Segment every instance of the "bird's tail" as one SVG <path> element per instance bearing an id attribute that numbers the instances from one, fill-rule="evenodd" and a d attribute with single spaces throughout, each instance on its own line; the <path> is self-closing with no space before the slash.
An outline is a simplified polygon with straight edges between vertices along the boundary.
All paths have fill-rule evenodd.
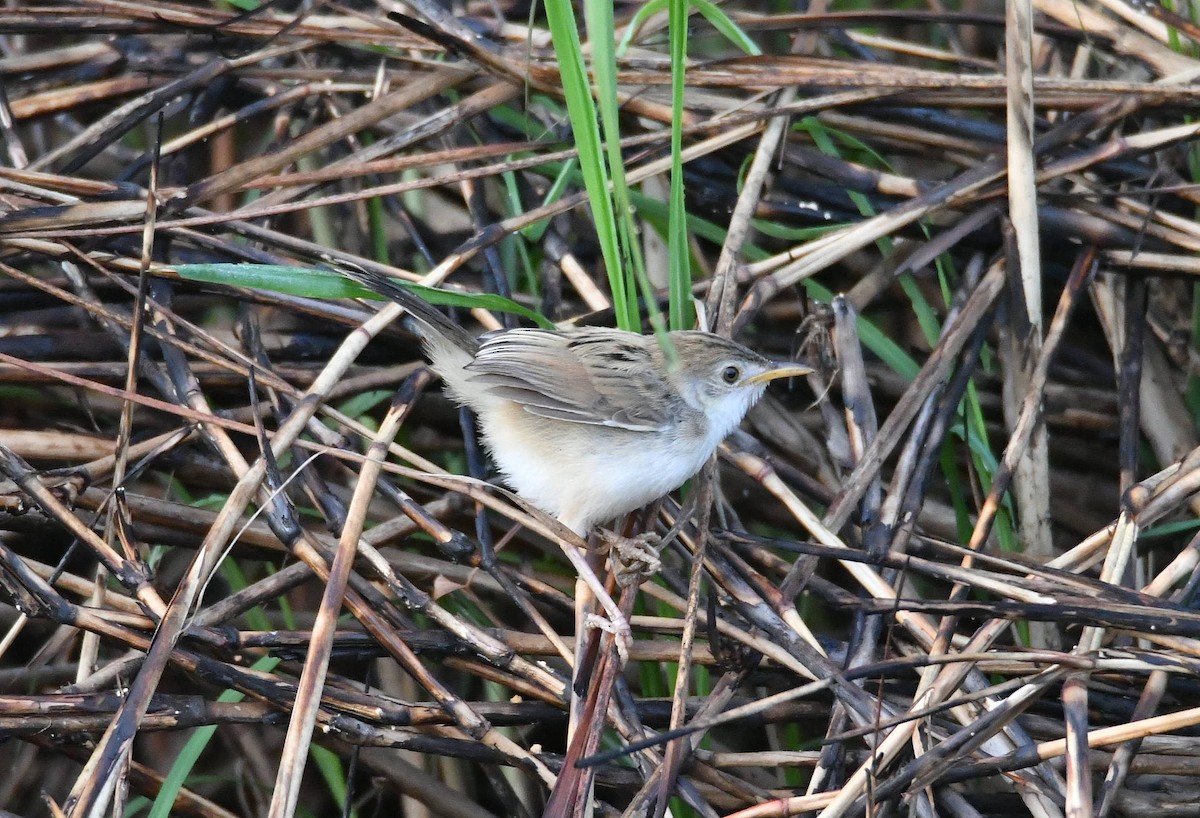
<path id="1" fill-rule="evenodd" d="M 435 307 L 397 283 L 390 277 L 352 265 L 339 264 L 336 269 L 340 274 L 401 305 L 427 331 L 426 346 L 442 347 L 447 346 L 458 348 L 472 356 L 479 346 L 478 340 L 465 329 L 452 321 Z"/>

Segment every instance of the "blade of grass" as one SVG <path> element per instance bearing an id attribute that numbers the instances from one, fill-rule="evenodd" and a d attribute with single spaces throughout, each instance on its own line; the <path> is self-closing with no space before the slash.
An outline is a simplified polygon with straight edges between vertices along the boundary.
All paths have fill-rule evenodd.
<path id="1" fill-rule="evenodd" d="M 563 195 L 576 169 L 578 162 L 573 158 L 561 164 L 560 169 L 542 200 L 542 207 L 551 204 L 559 200 Z M 520 233 L 533 243 L 540 241 L 551 222 L 549 217 L 521 229 Z"/>
<path id="2" fill-rule="evenodd" d="M 635 223 L 632 203 L 620 147 L 621 136 L 615 48 L 612 36 L 615 26 L 612 3 L 607 0 L 588 0 L 583 6 L 589 33 L 595 91 L 604 137 L 605 156 L 612 186 L 612 199 L 615 210 L 617 234 L 622 263 L 619 273 L 623 280 L 623 289 L 633 295 L 636 308 L 636 293 L 641 289 L 650 322 L 670 358 L 672 353 L 669 343 L 662 335 L 666 326 L 657 304 L 656 294 L 647 274 Z M 615 273 L 609 269 L 610 282 Z"/>
<path id="3" fill-rule="evenodd" d="M 181 277 L 194 281 L 260 289 L 312 298 L 365 298 L 384 300 L 383 296 L 345 278 L 334 271 L 276 265 L 219 263 L 215 264 L 185 264 L 172 267 Z M 489 293 L 462 293 L 439 289 L 394 279 L 394 283 L 411 291 L 431 304 L 472 309 L 478 308 L 516 314 L 533 321 L 543 328 L 553 329 L 554 325 L 540 314 L 509 299 Z"/>
<path id="4" fill-rule="evenodd" d="M 690 0 L 690 7 L 695 8 L 716 30 L 737 47 L 749 56 L 759 56 L 762 52 L 755 42 L 718 6 L 708 0 Z M 639 9 L 625 29 L 623 36 L 616 49 L 617 57 L 623 57 L 639 30 L 651 17 L 667 8 L 669 0 L 650 0 Z"/>
<path id="5" fill-rule="evenodd" d="M 672 94 L 671 159 L 668 229 L 669 269 L 669 316 L 671 329 L 684 329 L 692 325 L 691 284 L 692 280 L 688 242 L 687 220 L 682 162 L 682 130 L 683 124 L 688 14 L 688 0 L 668 0 Z"/>
<path id="6" fill-rule="evenodd" d="M 604 157 L 596 108 L 589 85 L 579 33 L 571 3 L 567 0 L 547 0 L 545 7 L 553 45 L 558 62 L 564 97 L 566 102 L 599 242 L 612 292 L 614 309 L 618 327 L 636 331 L 639 326 L 635 289 L 626 286 L 626 279 L 621 273 L 622 266 L 613 201 L 609 191 L 609 172 Z"/>
<path id="7" fill-rule="evenodd" d="M 693 7 L 720 33 L 733 44 L 749 56 L 760 56 L 762 52 L 755 42 L 717 5 L 709 0 L 689 0 L 689 5 Z"/>

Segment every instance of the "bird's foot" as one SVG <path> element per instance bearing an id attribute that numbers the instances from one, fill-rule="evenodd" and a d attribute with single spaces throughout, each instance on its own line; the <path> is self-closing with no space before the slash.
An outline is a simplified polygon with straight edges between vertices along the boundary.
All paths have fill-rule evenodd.
<path id="1" fill-rule="evenodd" d="M 627 619 L 623 615 L 618 619 L 611 618 L 598 614 L 587 614 L 584 619 L 584 629 L 593 628 L 607 634 L 611 635 L 622 667 L 628 664 L 629 658 L 629 652 L 633 642 L 632 631 Z"/>
<path id="2" fill-rule="evenodd" d="M 629 622 L 617 603 L 607 591 L 603 582 L 599 579 L 578 548 L 563 542 L 563 550 L 576 569 L 580 580 L 597 600 L 607 617 L 597 617 L 604 625 L 591 622 L 593 615 L 583 616 L 584 626 L 594 625 L 602 631 L 613 634 L 615 644 L 622 666 L 627 664 L 633 641 L 632 632 Z M 576 604 L 580 606 L 583 596 L 577 594 Z"/>
<path id="3" fill-rule="evenodd" d="M 661 560 L 659 556 L 663 543 L 662 539 L 655 533 L 649 532 L 629 538 L 603 532 L 604 544 L 607 548 L 617 583 L 622 588 L 636 585 L 659 572 L 661 568 Z"/>
<path id="4" fill-rule="evenodd" d="M 622 623 L 615 623 L 611 620 L 599 614 L 594 613 L 586 615 L 584 623 L 585 628 L 592 628 L 611 635 L 619 635 L 622 629 Z"/>

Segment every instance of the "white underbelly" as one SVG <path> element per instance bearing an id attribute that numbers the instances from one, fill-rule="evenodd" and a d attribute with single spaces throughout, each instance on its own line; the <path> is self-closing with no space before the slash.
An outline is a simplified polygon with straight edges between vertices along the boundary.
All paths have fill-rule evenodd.
<path id="1" fill-rule="evenodd" d="M 538 418 L 536 423 L 530 423 L 531 417 L 516 404 L 505 402 L 490 409 L 484 440 L 506 481 L 520 496 L 583 534 L 590 527 L 637 508 L 672 491 L 697 472 L 711 454 L 714 444 L 684 445 L 675 442 L 665 449 L 661 432 L 641 432 Z"/>

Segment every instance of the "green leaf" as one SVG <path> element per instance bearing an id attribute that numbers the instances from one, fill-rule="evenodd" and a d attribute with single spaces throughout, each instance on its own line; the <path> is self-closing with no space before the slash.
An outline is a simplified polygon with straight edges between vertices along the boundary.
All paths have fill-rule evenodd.
<path id="1" fill-rule="evenodd" d="M 717 5 L 709 0 L 691 0 L 687 4 L 698 11 L 716 30 L 737 47 L 749 56 L 760 56 L 762 52 L 755 42 Z M 625 32 L 616 50 L 617 56 L 623 56 L 631 44 L 633 38 L 652 16 L 667 8 L 668 0 L 650 0 L 639 9 L 626 27 Z"/>
<path id="2" fill-rule="evenodd" d="M 620 255 L 620 267 L 615 271 L 609 267 L 610 286 L 615 287 L 611 282 L 616 275 L 623 279 L 619 289 L 629 297 L 634 323 L 628 326 L 618 323 L 621 328 L 640 331 L 641 323 L 637 316 L 637 293 L 640 287 L 649 320 L 664 345 L 669 348 L 669 342 L 663 334 L 666 328 L 658 306 L 654 289 L 646 272 L 621 150 L 621 119 L 618 102 L 617 69 L 612 34 L 615 28 L 612 0 L 585 0 L 583 8 L 589 34 L 591 64 L 595 87 L 595 97 L 604 138 L 605 160 L 611 184 L 611 201 L 614 209 L 617 245 Z"/>
<path id="3" fill-rule="evenodd" d="M 667 5 L 667 0 L 650 0 L 639 9 L 625 29 L 625 33 L 616 49 L 616 55 L 623 57 L 631 43 L 633 38 L 640 29 L 648 20 L 651 16 L 662 11 Z"/>
<path id="4" fill-rule="evenodd" d="M 577 168 L 578 160 L 573 158 L 562 163 L 555 178 L 542 201 L 542 206 L 550 205 L 562 198 Z M 552 220 L 548 217 L 520 229 L 521 234 L 533 243 L 541 240 Z"/>
<path id="5" fill-rule="evenodd" d="M 737 47 L 750 56 L 760 56 L 762 52 L 755 42 L 718 6 L 708 0 L 689 0 L 689 5 L 697 9 L 702 16 L 718 31 Z"/>
<path id="6" fill-rule="evenodd" d="M 688 0 L 669 0 L 669 27 L 672 91 L 671 160 L 668 229 L 669 268 L 669 315 L 671 328 L 677 330 L 689 328 L 693 321 L 691 298 L 692 277 L 688 237 L 682 157 L 682 136 L 688 27 Z"/>
<path id="7" fill-rule="evenodd" d="M 365 298 L 387 300 L 384 296 L 346 278 L 334 271 L 278 265 L 215 263 L 177 265 L 172 268 L 183 278 L 201 282 L 260 289 L 305 297 L 329 299 L 346 298 Z M 507 298 L 489 293 L 464 293 L 438 289 L 393 278 L 393 283 L 408 290 L 432 304 L 470 309 L 477 308 L 520 315 L 547 329 L 554 329 L 553 323 L 536 312 Z"/>
<path id="8" fill-rule="evenodd" d="M 618 326 L 625 329 L 636 329 L 639 324 L 635 293 L 627 286 L 622 270 L 616 214 L 609 190 L 610 180 L 600 133 L 600 126 L 584 59 L 579 32 L 570 0 L 545 0 L 546 15 L 559 68 L 562 86 L 599 243 L 613 295 L 614 309 Z"/>

